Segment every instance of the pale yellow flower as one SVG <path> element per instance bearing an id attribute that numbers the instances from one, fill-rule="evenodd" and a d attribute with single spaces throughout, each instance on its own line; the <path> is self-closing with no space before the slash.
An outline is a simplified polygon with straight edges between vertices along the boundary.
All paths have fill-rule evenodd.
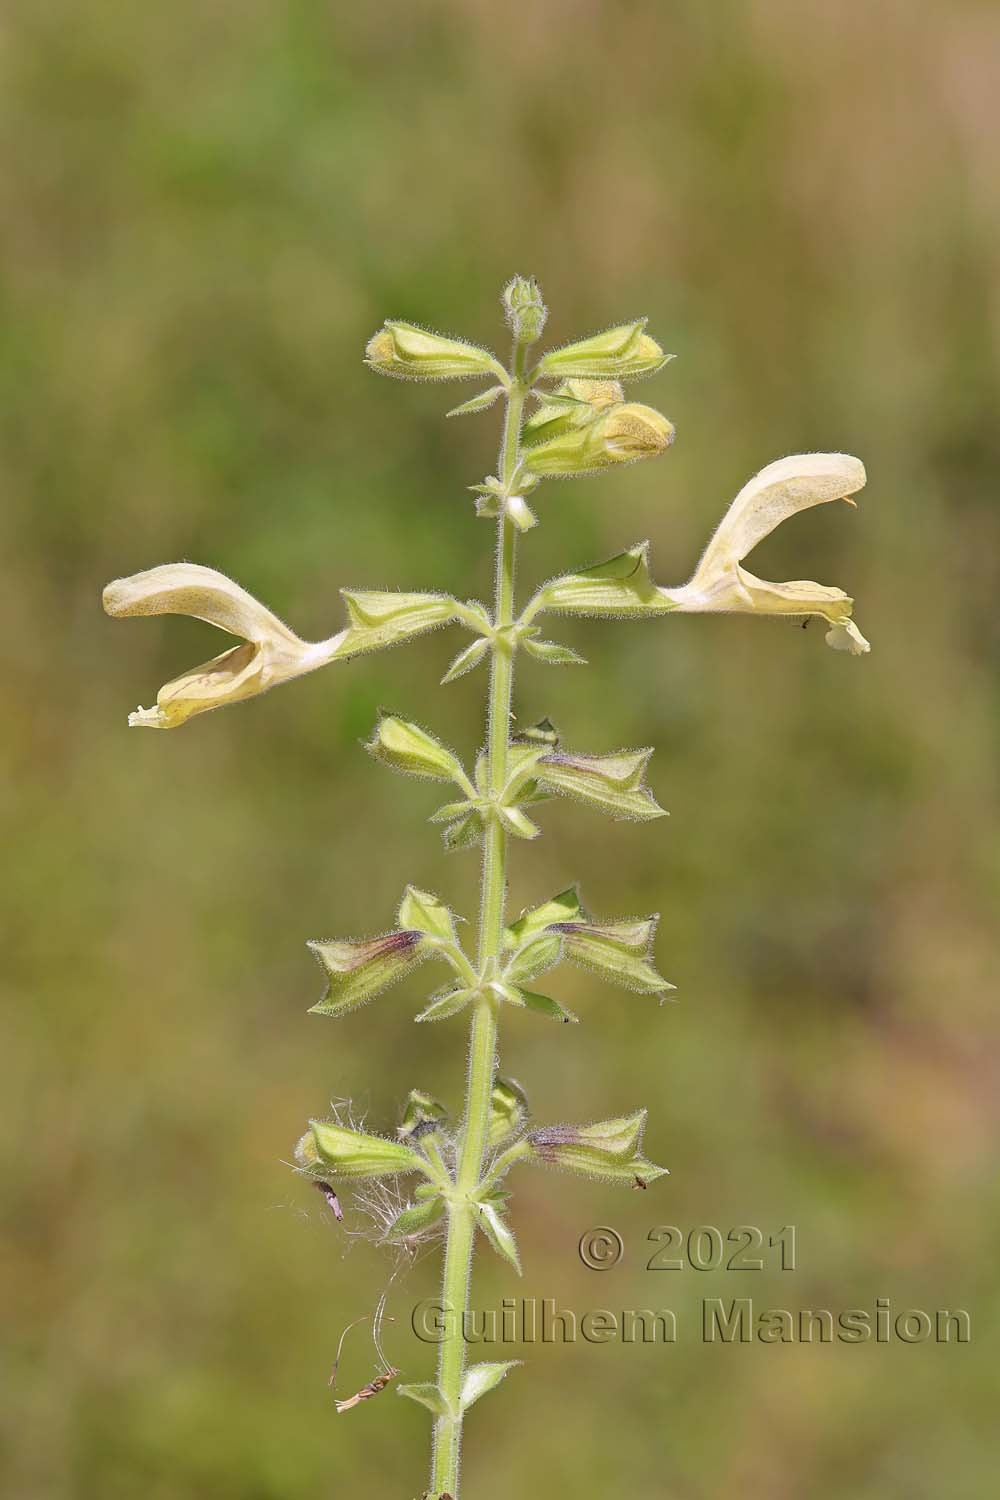
<path id="1" fill-rule="evenodd" d="M 305 643 L 251 595 L 227 577 L 211 568 L 189 563 L 166 564 L 110 583 L 103 592 L 103 608 L 113 617 L 183 614 L 208 622 L 241 639 L 243 643 L 166 684 L 158 691 L 156 708 L 139 709 L 128 717 L 130 726 L 168 728 L 179 726 L 193 715 L 260 694 L 275 685 L 312 671 L 331 660 L 348 632 L 344 631 L 322 643 Z"/>
<path id="2" fill-rule="evenodd" d="M 804 580 L 780 583 L 761 580 L 740 565 L 749 552 L 780 523 L 798 511 L 839 498 L 853 504 L 849 497 L 863 487 L 867 479 L 862 461 L 849 455 L 813 453 L 788 456 L 769 465 L 748 482 L 736 497 L 710 541 L 690 582 L 682 588 L 659 590 L 681 610 L 691 612 L 743 611 L 769 615 L 800 616 L 819 615 L 831 625 L 825 639 L 832 648 L 860 656 L 871 648 L 851 618 L 853 601 L 843 590 Z"/>

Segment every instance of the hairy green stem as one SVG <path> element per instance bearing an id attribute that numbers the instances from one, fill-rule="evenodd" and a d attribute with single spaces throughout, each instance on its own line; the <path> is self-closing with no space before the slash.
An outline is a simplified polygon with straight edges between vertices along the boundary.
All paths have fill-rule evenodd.
<path id="1" fill-rule="evenodd" d="M 442 1300 L 452 1322 L 440 1352 L 437 1383 L 451 1411 L 435 1420 L 431 1494 L 457 1496 L 462 1424 L 460 1401 L 465 1365 L 464 1316 L 468 1310 L 475 1225 L 470 1200 L 481 1179 L 496 1061 L 498 1000 L 488 992 L 477 998 L 471 1025 L 464 1114 L 455 1193 L 450 1204 Z M 506 836 L 497 817 L 488 818 L 483 837 L 482 890 L 479 941 L 480 973 L 484 973 L 500 953 L 505 910 Z M 513 647 L 506 634 L 493 637 L 488 703 L 488 783 L 492 794 L 500 794 L 506 782 L 513 673 Z M 513 374 L 507 394 L 499 477 L 508 492 L 517 468 L 522 414 L 528 386 L 523 377 L 524 346 L 516 347 Z M 498 522 L 496 561 L 494 625 L 498 631 L 513 621 L 517 529 L 503 511 Z"/>

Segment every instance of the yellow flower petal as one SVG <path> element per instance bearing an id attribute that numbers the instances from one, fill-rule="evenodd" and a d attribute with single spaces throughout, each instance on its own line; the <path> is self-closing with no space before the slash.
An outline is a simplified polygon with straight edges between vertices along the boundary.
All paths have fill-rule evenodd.
<path id="1" fill-rule="evenodd" d="M 321 643 L 305 643 L 245 590 L 218 571 L 195 564 L 183 563 L 161 566 L 109 584 L 103 594 L 104 609 L 114 618 L 174 613 L 199 618 L 243 639 L 243 643 L 166 684 L 158 693 L 156 708 L 138 710 L 128 717 L 132 727 L 177 728 L 193 715 L 262 693 L 277 684 L 307 673 L 331 660 L 346 635 L 346 630 Z"/>
<path id="2" fill-rule="evenodd" d="M 781 459 L 761 470 L 737 495 L 708 545 L 690 582 L 682 588 L 659 591 L 683 612 L 749 612 L 772 615 L 823 616 L 832 626 L 825 639 L 830 646 L 859 656 L 871 648 L 850 618 L 854 601 L 842 590 L 805 580 L 776 583 L 760 579 L 741 566 L 742 559 L 783 520 L 798 511 L 837 499 L 845 499 L 865 485 L 865 470 L 859 459 L 843 454 L 801 454 Z"/>
<path id="3" fill-rule="evenodd" d="M 737 495 L 710 542 L 696 572 L 695 579 L 703 572 L 712 573 L 729 562 L 740 561 L 766 536 L 783 521 L 800 510 L 838 499 L 844 499 L 862 489 L 866 481 L 864 465 L 857 458 L 843 454 L 810 453 L 789 456 L 771 463 L 751 479 Z"/>
<path id="4" fill-rule="evenodd" d="M 870 644 L 860 631 L 853 619 L 847 619 L 833 626 L 825 637 L 826 643 L 833 649 L 847 652 L 853 655 L 862 655 L 870 652 Z"/>

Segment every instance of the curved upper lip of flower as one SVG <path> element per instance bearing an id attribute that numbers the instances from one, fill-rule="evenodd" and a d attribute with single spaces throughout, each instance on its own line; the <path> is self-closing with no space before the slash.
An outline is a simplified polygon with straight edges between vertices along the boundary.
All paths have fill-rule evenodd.
<path id="1" fill-rule="evenodd" d="M 858 458 L 844 454 L 810 453 L 787 456 L 765 467 L 741 489 L 715 531 L 690 581 L 684 587 L 660 591 L 680 609 L 693 612 L 740 611 L 785 615 L 821 615 L 832 625 L 826 639 L 831 646 L 860 655 L 870 647 L 850 618 L 854 601 L 842 590 L 804 580 L 776 583 L 761 580 L 740 565 L 749 552 L 784 520 L 799 511 L 840 498 L 854 505 L 850 497 L 866 484 L 865 467 Z"/>
<path id="2" fill-rule="evenodd" d="M 332 659 L 346 632 L 319 643 L 306 643 L 242 587 L 216 570 L 189 562 L 163 565 L 110 583 L 102 593 L 105 612 L 114 617 L 180 614 L 200 619 L 242 639 L 243 643 L 164 685 L 159 691 L 155 708 L 137 710 L 128 717 L 132 726 L 163 728 L 177 727 L 193 715 L 264 692 L 270 687 L 315 669 Z"/>

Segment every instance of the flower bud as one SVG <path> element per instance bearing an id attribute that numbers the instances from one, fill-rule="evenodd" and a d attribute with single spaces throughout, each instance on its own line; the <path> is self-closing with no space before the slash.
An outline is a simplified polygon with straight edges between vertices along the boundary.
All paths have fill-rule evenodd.
<path id="1" fill-rule="evenodd" d="M 541 395 L 538 408 L 522 426 L 522 442 L 525 447 L 533 447 L 546 442 L 562 433 L 591 425 L 603 413 L 614 407 L 625 403 L 624 392 L 620 382 L 573 379 L 561 382 L 553 391 Z"/>
<path id="2" fill-rule="evenodd" d="M 625 403 L 611 406 L 583 426 L 571 426 L 548 436 L 545 427 L 536 429 L 533 444 L 529 433 L 524 453 L 524 464 L 532 473 L 557 477 L 587 474 L 612 466 L 658 456 L 674 439 L 674 426 L 660 412 L 644 405 Z"/>
<path id="3" fill-rule="evenodd" d="M 515 276 L 504 289 L 502 300 L 506 320 L 518 342 L 524 344 L 534 343 L 541 336 L 547 317 L 547 310 L 535 279 Z"/>
<path id="4" fill-rule="evenodd" d="M 445 337 L 404 322 L 390 320 L 370 339 L 365 352 L 366 363 L 377 372 L 402 378 L 425 380 L 459 379 L 498 373 L 506 385 L 507 375 L 493 355 L 464 341 Z"/>
<path id="5" fill-rule="evenodd" d="M 410 774 L 437 780 L 456 780 L 460 786 L 466 784 L 463 770 L 456 757 L 431 735 L 418 726 L 391 715 L 385 715 L 379 720 L 371 740 L 365 746 L 373 756 L 396 769 Z"/>
<path id="6" fill-rule="evenodd" d="M 660 345 L 644 332 L 646 320 L 640 319 L 633 323 L 617 326 L 602 333 L 552 351 L 543 358 L 538 368 L 542 378 L 560 378 L 580 376 L 586 378 L 631 378 L 657 372 L 673 357 L 666 355 Z"/>
<path id="7" fill-rule="evenodd" d="M 406 1145 L 378 1136 L 363 1134 L 331 1121 L 311 1121 L 309 1130 L 296 1147 L 296 1158 L 305 1170 L 318 1169 L 331 1172 L 341 1179 L 352 1180 L 405 1173 L 424 1169 L 424 1164 L 416 1152 Z"/>

